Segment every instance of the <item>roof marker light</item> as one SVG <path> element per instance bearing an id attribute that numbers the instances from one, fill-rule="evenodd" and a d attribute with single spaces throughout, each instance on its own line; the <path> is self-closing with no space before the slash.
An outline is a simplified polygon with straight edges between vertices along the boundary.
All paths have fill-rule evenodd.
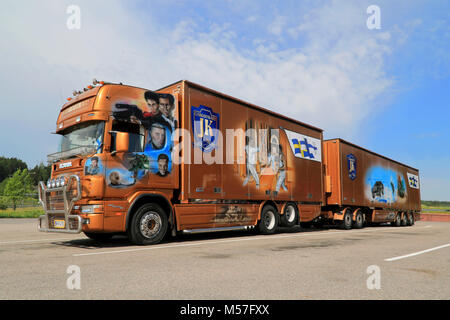
<path id="1" fill-rule="evenodd" d="M 93 85 L 97 85 L 98 84 L 103 85 L 106 83 L 103 81 L 98 81 L 98 80 L 94 78 L 93 81 Z"/>

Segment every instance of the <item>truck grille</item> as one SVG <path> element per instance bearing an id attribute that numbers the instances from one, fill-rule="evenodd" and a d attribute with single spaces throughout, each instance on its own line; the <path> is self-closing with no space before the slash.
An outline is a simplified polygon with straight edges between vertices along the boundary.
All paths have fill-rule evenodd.
<path id="1" fill-rule="evenodd" d="M 46 206 L 47 210 L 51 211 L 58 210 L 65 210 L 64 203 L 64 192 L 62 191 L 52 191 L 47 194 L 46 200 Z M 69 201 L 72 199 L 76 197 L 76 191 L 74 190 L 70 190 L 66 193 Z"/>

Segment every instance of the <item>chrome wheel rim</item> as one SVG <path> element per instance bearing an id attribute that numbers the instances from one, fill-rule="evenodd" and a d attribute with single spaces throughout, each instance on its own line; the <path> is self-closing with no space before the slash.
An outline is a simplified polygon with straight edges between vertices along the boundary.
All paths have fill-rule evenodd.
<path id="1" fill-rule="evenodd" d="M 295 218 L 295 210 L 293 206 L 289 205 L 286 210 L 286 220 L 289 222 L 293 222 Z"/>
<path id="2" fill-rule="evenodd" d="M 356 222 L 359 224 L 362 223 L 362 215 L 361 214 L 357 214 L 356 218 Z"/>
<path id="3" fill-rule="evenodd" d="M 161 230 L 162 222 L 162 221 L 159 215 L 155 212 L 151 211 L 143 215 L 140 221 L 140 231 L 143 236 L 147 238 L 151 238 L 155 236 Z"/>
<path id="4" fill-rule="evenodd" d="M 274 212 L 270 210 L 269 212 L 268 210 L 265 216 L 264 221 L 265 227 L 269 230 L 273 229 L 275 225 L 275 216 Z"/>
<path id="5" fill-rule="evenodd" d="M 352 220 L 352 218 L 350 214 L 347 214 L 345 217 L 345 222 L 347 225 L 351 224 Z"/>

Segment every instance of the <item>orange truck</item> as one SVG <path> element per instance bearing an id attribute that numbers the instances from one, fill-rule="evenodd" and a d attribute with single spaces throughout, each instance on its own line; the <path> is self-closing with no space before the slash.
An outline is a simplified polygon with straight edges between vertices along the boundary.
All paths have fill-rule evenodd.
<path id="1" fill-rule="evenodd" d="M 155 91 L 125 85 L 94 81 L 93 85 L 75 93 L 61 109 L 56 126 L 56 133 L 61 136 L 58 152 L 47 156 L 53 167 L 50 181 L 39 183 L 39 198 L 46 214 L 39 217 L 38 228 L 44 232 L 84 233 L 88 237 L 98 240 L 108 239 L 115 234 L 126 234 L 134 244 L 156 244 L 169 234 L 255 228 L 264 234 L 274 233 L 279 226 L 290 227 L 305 223 L 337 223 L 346 228 L 361 227 L 366 223 L 390 222 L 394 225 L 412 225 L 420 212 L 419 173 L 414 169 L 340 140 L 323 141 L 323 130 L 188 81 L 180 81 Z"/>

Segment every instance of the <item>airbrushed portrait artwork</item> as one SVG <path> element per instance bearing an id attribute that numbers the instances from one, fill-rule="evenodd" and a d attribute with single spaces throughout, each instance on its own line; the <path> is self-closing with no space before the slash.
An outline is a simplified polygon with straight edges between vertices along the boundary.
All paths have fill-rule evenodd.
<path id="1" fill-rule="evenodd" d="M 173 146 L 172 135 L 178 124 L 175 105 L 176 101 L 173 95 L 166 93 L 158 93 L 148 90 L 143 92 L 141 99 L 132 99 L 113 102 L 112 115 L 116 121 L 134 125 L 129 128 L 140 128 L 131 130 L 130 133 L 139 134 L 144 136 L 145 145 L 142 151 L 134 152 L 130 152 L 124 156 L 121 162 L 111 163 L 106 170 L 106 180 L 108 185 L 112 187 L 119 188 L 127 187 L 133 185 L 145 176 L 156 177 L 166 177 L 170 175 L 172 168 L 172 152 Z"/>

